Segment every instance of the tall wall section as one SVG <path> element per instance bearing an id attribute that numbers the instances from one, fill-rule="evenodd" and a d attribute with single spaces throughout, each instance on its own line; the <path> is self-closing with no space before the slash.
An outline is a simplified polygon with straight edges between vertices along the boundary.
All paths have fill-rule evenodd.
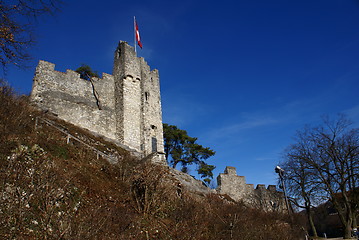
<path id="1" fill-rule="evenodd" d="M 92 82 L 80 78 L 80 74 L 74 71 L 69 70 L 65 73 L 54 70 L 56 65 L 45 61 L 40 61 L 36 69 L 31 96 L 32 101 L 39 107 L 56 115 L 60 118 L 73 124 L 100 134 L 111 139 L 116 140 L 116 128 L 114 111 L 115 107 L 114 94 L 114 79 L 112 75 L 103 73 L 103 79 L 94 78 Z M 98 107 L 98 100 L 101 104 L 101 109 Z"/>
<path id="2" fill-rule="evenodd" d="M 160 91 L 159 74 L 157 70 L 150 71 L 149 67 L 143 58 L 141 58 L 142 76 L 143 81 L 141 81 L 142 85 L 143 92 L 142 96 L 143 100 L 143 107 L 142 105 L 143 113 L 143 145 L 145 153 L 149 154 L 153 152 L 160 152 L 164 153 L 164 145 L 162 144 L 164 141 L 163 136 L 163 132 L 161 104 Z"/>
<path id="3" fill-rule="evenodd" d="M 142 109 L 141 111 L 142 101 L 141 76 L 141 68 L 139 60 L 131 47 L 126 44 L 120 43 L 115 53 L 113 74 L 115 81 L 115 91 L 116 93 L 115 98 L 117 126 L 117 139 L 123 144 L 129 146 L 138 151 L 141 151 L 141 144 L 142 134 L 141 130 L 142 126 Z"/>

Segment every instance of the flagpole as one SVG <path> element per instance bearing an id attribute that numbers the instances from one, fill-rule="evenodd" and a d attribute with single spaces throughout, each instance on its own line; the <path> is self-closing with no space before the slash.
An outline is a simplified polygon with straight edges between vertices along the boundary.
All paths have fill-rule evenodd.
<path id="1" fill-rule="evenodd" d="M 136 20 L 134 15 L 134 44 L 135 54 L 137 52 L 136 49 Z"/>

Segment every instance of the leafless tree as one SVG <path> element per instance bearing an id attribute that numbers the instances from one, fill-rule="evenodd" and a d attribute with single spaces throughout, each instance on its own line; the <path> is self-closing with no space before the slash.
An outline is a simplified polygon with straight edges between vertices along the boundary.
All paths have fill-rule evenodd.
<path id="1" fill-rule="evenodd" d="M 316 181 L 314 171 L 311 171 L 310 168 L 306 162 L 299 158 L 297 158 L 298 154 L 300 157 L 300 149 L 295 144 L 286 149 L 284 157 L 285 161 L 282 165 L 283 169 L 286 169 L 284 176 L 284 182 L 287 187 L 287 191 L 290 196 L 290 200 L 292 204 L 298 208 L 303 208 L 306 212 L 310 229 L 314 237 L 318 236 L 314 223 L 313 218 L 313 208 L 319 200 L 317 193 L 318 193 L 320 185 Z"/>
<path id="2" fill-rule="evenodd" d="M 353 224 L 356 224 L 356 218 L 359 208 L 357 200 L 359 179 L 359 129 L 354 128 L 350 128 L 351 122 L 341 114 L 337 120 L 332 121 L 327 117 L 323 117 L 323 124 L 318 127 L 307 127 L 303 130 L 298 132 L 294 143 L 286 150 L 285 165 L 287 169 L 286 181 L 294 197 L 300 197 L 303 201 L 305 207 L 309 214 L 313 199 L 325 197 L 331 202 L 337 211 L 341 222 L 344 228 L 344 238 L 350 238 Z"/>
<path id="3" fill-rule="evenodd" d="M 57 9 L 57 7 L 61 1 L 57 0 L 0 0 L 0 63 L 4 68 L 10 64 L 12 64 L 21 67 L 25 66 L 23 63 L 30 59 L 28 52 L 28 47 L 34 43 L 33 31 L 36 19 L 42 15 L 54 13 Z"/>

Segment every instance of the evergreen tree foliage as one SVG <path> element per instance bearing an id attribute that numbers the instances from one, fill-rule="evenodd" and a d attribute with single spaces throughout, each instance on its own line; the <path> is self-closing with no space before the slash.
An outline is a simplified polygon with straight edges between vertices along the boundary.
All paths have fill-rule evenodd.
<path id="1" fill-rule="evenodd" d="M 78 74 L 79 73 L 81 78 L 86 80 L 90 80 L 90 78 L 95 77 L 99 78 L 99 76 L 97 72 L 98 71 L 93 71 L 89 65 L 84 64 L 83 63 L 80 67 L 75 70 Z"/>
<path id="2" fill-rule="evenodd" d="M 187 132 L 178 128 L 178 127 L 173 125 L 163 124 L 164 134 L 164 143 L 165 153 L 166 159 L 170 166 L 176 168 L 179 163 L 183 172 L 187 172 L 189 165 L 196 164 L 198 174 L 200 175 L 204 182 L 209 183 L 213 177 L 213 171 L 216 167 L 205 162 L 210 157 L 215 155 L 215 151 L 214 151 L 208 147 L 204 147 L 197 143 L 197 138 L 192 137 L 188 136 Z"/>

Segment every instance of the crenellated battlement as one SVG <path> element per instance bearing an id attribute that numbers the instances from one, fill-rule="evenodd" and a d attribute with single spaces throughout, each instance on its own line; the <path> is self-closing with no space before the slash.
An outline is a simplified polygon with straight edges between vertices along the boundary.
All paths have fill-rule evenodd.
<path id="1" fill-rule="evenodd" d="M 259 208 L 263 209 L 267 211 L 281 211 L 285 208 L 285 204 L 282 192 L 278 192 L 275 185 L 269 185 L 267 189 L 264 184 L 258 184 L 255 189 L 253 184 L 247 184 L 244 176 L 238 176 L 237 173 L 236 168 L 234 167 L 227 166 L 223 173 L 219 174 L 217 181 L 218 185 L 216 190 L 220 194 L 227 195 L 236 201 L 241 201 L 250 206 L 255 208 Z"/>
<path id="2" fill-rule="evenodd" d="M 56 68 L 56 64 L 47 61 L 41 60 L 40 60 L 36 69 L 35 75 L 39 73 L 39 71 L 47 71 L 63 74 L 63 78 L 58 80 L 66 80 L 66 76 L 69 80 L 78 81 L 83 81 L 88 82 L 88 80 L 86 80 L 80 77 L 80 74 L 75 71 L 70 69 L 66 69 L 66 72 L 62 72 L 55 69 Z M 113 81 L 114 79 L 112 75 L 107 73 L 102 73 L 102 78 L 93 77 L 92 80 L 93 81 Z"/>

